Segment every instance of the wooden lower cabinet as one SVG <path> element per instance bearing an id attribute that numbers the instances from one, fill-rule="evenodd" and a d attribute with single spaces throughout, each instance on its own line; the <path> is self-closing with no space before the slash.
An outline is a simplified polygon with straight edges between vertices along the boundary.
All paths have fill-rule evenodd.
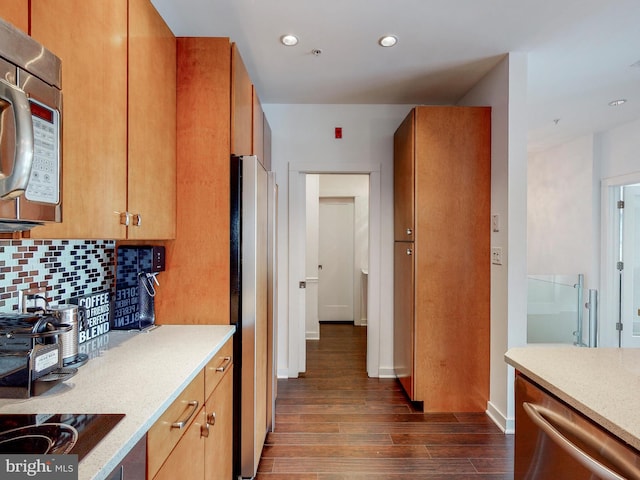
<path id="1" fill-rule="evenodd" d="M 202 409 L 204 402 L 204 371 L 201 371 L 196 377 L 167 409 L 150 429 L 147 438 L 147 468 L 148 478 L 154 478 L 161 467 L 171 455 L 176 445 L 180 442 L 192 423 L 196 421 L 200 416 L 195 414 Z M 175 426 L 181 423 L 182 427 Z"/>
<path id="2" fill-rule="evenodd" d="M 200 434 L 205 424 L 205 409 L 201 407 L 196 418 L 187 429 L 174 449 L 168 457 L 154 478 L 154 480 L 173 480 L 181 478 L 188 479 L 201 479 L 204 475 L 204 444 L 205 438 Z"/>
<path id="3" fill-rule="evenodd" d="M 231 366 L 206 402 L 205 407 L 208 435 L 205 439 L 204 454 L 204 480 L 230 480 L 233 475 L 233 443 L 232 439 L 233 419 L 233 366 Z"/>
<path id="4" fill-rule="evenodd" d="M 232 340 L 229 340 L 159 419 L 149 431 L 147 438 L 147 479 L 162 480 L 182 478 L 186 479 L 229 480 L 233 475 L 233 369 Z M 183 429 L 172 425 L 184 421 Z M 194 401 L 199 402 L 194 408 Z"/>

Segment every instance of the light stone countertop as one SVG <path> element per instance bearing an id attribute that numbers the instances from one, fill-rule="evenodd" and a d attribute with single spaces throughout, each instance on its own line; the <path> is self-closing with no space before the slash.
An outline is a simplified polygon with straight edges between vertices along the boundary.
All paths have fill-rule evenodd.
<path id="1" fill-rule="evenodd" d="M 112 331 L 94 340 L 93 346 L 82 344 L 79 350 L 88 347 L 93 350 L 87 363 L 80 367 L 76 375 L 43 395 L 27 399 L 0 399 L 0 413 L 54 414 L 59 413 L 123 413 L 127 415 L 79 463 L 79 480 L 102 480 L 115 468 L 128 452 L 145 434 L 166 409 L 234 333 L 236 327 L 225 325 L 212 326 L 196 325 L 181 326 L 175 325 L 163 325 L 146 332 Z"/>
<path id="2" fill-rule="evenodd" d="M 513 347 L 505 355 L 505 361 L 523 374 L 561 399 L 627 443 L 640 450 L 640 353 L 640 349 L 622 348 L 580 348 L 572 346 L 546 346 Z"/>

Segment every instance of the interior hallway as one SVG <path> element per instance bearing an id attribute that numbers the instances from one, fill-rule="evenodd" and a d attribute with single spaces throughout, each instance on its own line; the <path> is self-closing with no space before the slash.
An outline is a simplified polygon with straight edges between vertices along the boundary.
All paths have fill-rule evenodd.
<path id="1" fill-rule="evenodd" d="M 366 372 L 366 328 L 345 324 L 325 324 L 320 327 L 321 341 L 307 341 L 307 373 L 298 379 L 279 380 L 275 431 L 268 434 L 258 470 L 257 480 L 338 480 L 427 479 L 458 480 L 467 479 L 512 480 L 513 435 L 505 435 L 483 414 L 424 414 L 416 410 L 407 399 L 396 380 L 368 378 Z"/>

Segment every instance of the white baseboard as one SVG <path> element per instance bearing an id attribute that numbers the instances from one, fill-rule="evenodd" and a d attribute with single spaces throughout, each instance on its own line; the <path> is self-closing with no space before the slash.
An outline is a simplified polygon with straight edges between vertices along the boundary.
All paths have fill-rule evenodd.
<path id="1" fill-rule="evenodd" d="M 306 332 L 305 335 L 305 339 L 308 340 L 320 340 L 320 336 L 319 332 Z"/>
<path id="2" fill-rule="evenodd" d="M 509 419 L 497 408 L 491 402 L 487 402 L 487 408 L 486 413 L 499 428 L 506 434 L 515 434 L 515 423 L 514 419 Z"/>
<path id="3" fill-rule="evenodd" d="M 396 378 L 395 372 L 394 368 L 385 368 L 381 367 L 378 371 L 378 378 Z"/>

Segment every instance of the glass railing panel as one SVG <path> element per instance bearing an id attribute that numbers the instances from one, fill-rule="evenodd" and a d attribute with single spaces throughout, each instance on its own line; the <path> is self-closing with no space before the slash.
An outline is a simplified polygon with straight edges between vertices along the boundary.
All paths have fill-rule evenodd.
<path id="1" fill-rule="evenodd" d="M 570 275 L 553 275 L 528 275 L 527 339 L 527 343 L 537 343 L 584 344 L 582 332 L 582 300 L 583 278 L 582 274 Z"/>

